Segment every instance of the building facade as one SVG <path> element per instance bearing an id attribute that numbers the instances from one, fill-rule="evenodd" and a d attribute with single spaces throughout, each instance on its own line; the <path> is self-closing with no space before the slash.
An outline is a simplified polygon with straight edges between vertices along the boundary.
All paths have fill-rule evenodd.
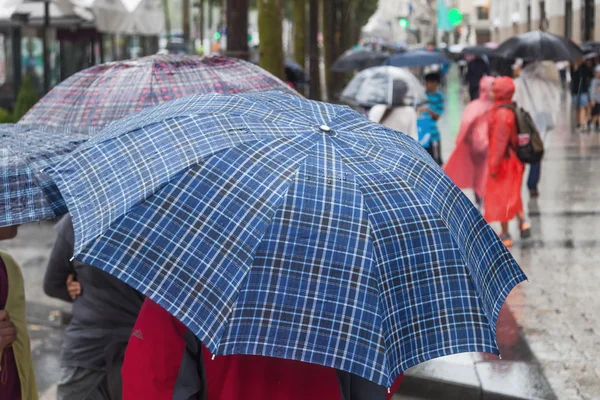
<path id="1" fill-rule="evenodd" d="M 459 43 L 467 45 L 473 45 L 477 44 L 481 45 L 492 41 L 492 37 L 490 29 L 490 0 L 458 0 L 457 5 L 463 16 L 463 22 L 461 28 L 461 37 Z"/>
<path id="2" fill-rule="evenodd" d="M 384 39 L 397 42 L 404 42 L 413 46 L 425 45 L 434 41 L 436 17 L 435 10 L 435 0 L 380 0 L 378 9 L 363 29 L 363 37 L 369 37 L 384 38 Z M 400 24 L 401 19 L 405 20 L 407 24 Z"/>
<path id="3" fill-rule="evenodd" d="M 564 35 L 579 43 L 591 40 L 600 40 L 600 0 L 490 0 L 490 23 L 492 41 L 501 42 L 517 34 L 540 29 L 559 35 Z"/>

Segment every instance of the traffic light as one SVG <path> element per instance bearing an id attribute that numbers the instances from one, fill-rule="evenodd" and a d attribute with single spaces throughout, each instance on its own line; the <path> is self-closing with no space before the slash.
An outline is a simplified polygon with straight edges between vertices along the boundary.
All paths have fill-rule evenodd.
<path id="1" fill-rule="evenodd" d="M 216 40 L 220 40 L 221 38 L 221 33 L 217 31 L 217 33 L 216 31 L 213 35 L 213 38 Z"/>
<path id="2" fill-rule="evenodd" d="M 457 8 L 453 8 L 449 10 L 448 15 L 448 20 L 453 26 L 457 26 L 461 24 L 463 19 L 463 15 Z"/>
<path id="3" fill-rule="evenodd" d="M 409 28 L 410 23 L 408 19 L 409 18 L 404 17 L 400 17 L 402 18 L 399 18 L 399 23 L 400 27 L 405 28 Z"/>

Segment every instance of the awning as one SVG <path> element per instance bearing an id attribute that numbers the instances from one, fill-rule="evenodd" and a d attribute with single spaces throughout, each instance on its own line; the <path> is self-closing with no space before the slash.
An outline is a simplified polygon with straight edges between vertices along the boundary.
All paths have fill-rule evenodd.
<path id="1" fill-rule="evenodd" d="M 28 25 L 42 25 L 44 20 L 44 1 L 8 0 L 0 0 L 0 21 L 5 22 L 9 22 L 14 16 L 21 15 L 27 18 Z M 66 25 L 70 26 L 84 24 L 89 24 L 93 23 L 93 16 L 89 12 L 80 14 L 76 13 L 73 6 L 69 0 L 52 0 L 49 5 L 49 14 L 51 26 L 62 26 Z"/>
<path id="2" fill-rule="evenodd" d="M 130 14 L 123 3 L 119 0 L 70 0 L 74 6 L 77 13 L 87 12 L 91 12 L 94 17 L 94 24 L 98 32 L 118 34 L 129 34 Z"/>
<path id="3" fill-rule="evenodd" d="M 164 30 L 164 14 L 162 8 L 162 4 L 161 0 L 123 0 L 125 4 L 130 3 L 137 3 L 131 12 L 133 24 L 133 29 L 132 34 L 146 35 L 151 36 L 159 36 Z"/>
<path id="4" fill-rule="evenodd" d="M 160 35 L 164 29 L 164 16 L 160 0 L 51 0 L 50 5 L 50 26 L 63 26 L 84 25 L 88 27 L 94 26 L 99 32 L 116 34 L 143 35 Z M 27 23 L 31 25 L 42 25 L 44 18 L 44 5 L 42 1 L 13 0 L 0 0 L 0 22 L 10 22 L 15 15 L 23 15 L 27 17 Z"/>

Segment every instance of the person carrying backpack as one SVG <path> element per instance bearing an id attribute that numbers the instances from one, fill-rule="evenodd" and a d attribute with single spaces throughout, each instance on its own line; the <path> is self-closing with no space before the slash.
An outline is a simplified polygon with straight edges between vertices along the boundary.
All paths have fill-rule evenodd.
<path id="1" fill-rule="evenodd" d="M 523 126 L 519 127 L 518 122 L 527 120 L 522 109 L 516 108 L 512 101 L 515 90 L 514 79 L 507 77 L 496 78 L 493 87 L 494 103 L 489 115 L 489 133 L 490 137 L 488 159 L 488 177 L 485 190 L 485 218 L 489 223 L 501 222 L 501 229 L 500 238 L 507 247 L 512 246 L 513 241 L 509 231 L 509 222 L 517 216 L 522 239 L 531 237 L 531 225 L 526 221 L 521 196 L 521 190 L 524 168 L 524 164 L 517 154 L 519 153 L 523 158 L 533 154 L 539 155 L 533 148 L 533 138 L 535 132 L 524 133 L 527 137 L 519 137 L 520 130 L 526 131 L 527 127 Z"/>

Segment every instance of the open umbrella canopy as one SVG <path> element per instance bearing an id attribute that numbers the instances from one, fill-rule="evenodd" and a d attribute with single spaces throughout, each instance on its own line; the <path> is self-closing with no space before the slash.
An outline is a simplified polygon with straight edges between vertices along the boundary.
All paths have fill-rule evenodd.
<path id="1" fill-rule="evenodd" d="M 409 102 L 419 103 L 426 97 L 424 88 L 420 81 L 411 72 L 406 69 L 388 66 L 375 67 L 364 70 L 355 76 L 346 87 L 341 94 L 341 99 L 350 104 L 366 107 L 371 107 L 377 104 L 384 104 L 391 105 L 393 96 L 393 82 L 396 80 L 401 80 L 405 82 L 408 88 L 406 97 Z"/>
<path id="2" fill-rule="evenodd" d="M 89 138 L 89 132 L 79 131 L 71 131 L 64 129 L 57 131 L 42 127 L 35 128 L 9 124 L 0 124 L 0 194 L 0 227 L 22 224 L 56 217 L 67 212 L 66 206 L 57 188 L 42 170 L 53 162 L 74 149 Z"/>
<path id="3" fill-rule="evenodd" d="M 417 50 L 413 50 L 402 53 L 398 53 L 391 56 L 383 64 L 398 67 L 423 67 L 436 64 L 444 64 L 450 62 L 448 58 L 443 54 L 435 51 Z"/>
<path id="4" fill-rule="evenodd" d="M 495 332 L 499 310 L 511 289 L 526 277 L 480 213 L 415 141 L 370 121 L 346 107 L 311 101 L 278 92 L 250 94 L 190 96 L 150 108 L 115 123 L 47 171 L 58 185 L 73 218 L 75 234 L 75 258 L 109 272 L 144 293 L 187 325 L 215 355 L 250 354 L 292 359 L 340 369 L 389 387 L 399 373 L 428 359 L 454 353 L 472 351 L 498 353 Z"/>
<path id="5" fill-rule="evenodd" d="M 558 36 L 547 32 L 537 31 L 524 33 L 511 38 L 502 43 L 494 52 L 493 55 L 505 58 L 512 59 L 522 58 L 525 61 L 568 61 L 575 60 L 584 56 L 582 49 L 569 39 L 563 36 Z"/>
<path id="6" fill-rule="evenodd" d="M 372 67 L 381 65 L 383 61 L 390 55 L 386 53 L 368 50 L 360 50 L 358 51 L 350 51 L 338 58 L 332 66 L 332 70 L 338 72 L 349 72 L 360 71 Z"/>
<path id="7" fill-rule="evenodd" d="M 292 82 L 299 84 L 308 83 L 309 79 L 306 72 L 303 67 L 292 59 L 287 58 L 285 61 L 284 66 L 287 79 Z"/>
<path id="8" fill-rule="evenodd" d="M 102 126 L 147 107 L 177 98 L 194 94 L 216 93 L 233 93 L 253 91 L 278 90 L 290 93 L 295 93 L 288 85 L 256 65 L 238 59 L 218 57 L 203 58 L 196 56 L 174 55 L 156 55 L 137 59 L 108 63 L 92 67 L 75 74 L 58 85 L 39 101 L 18 123 L 22 124 L 45 125 L 58 127 L 73 126 Z"/>

